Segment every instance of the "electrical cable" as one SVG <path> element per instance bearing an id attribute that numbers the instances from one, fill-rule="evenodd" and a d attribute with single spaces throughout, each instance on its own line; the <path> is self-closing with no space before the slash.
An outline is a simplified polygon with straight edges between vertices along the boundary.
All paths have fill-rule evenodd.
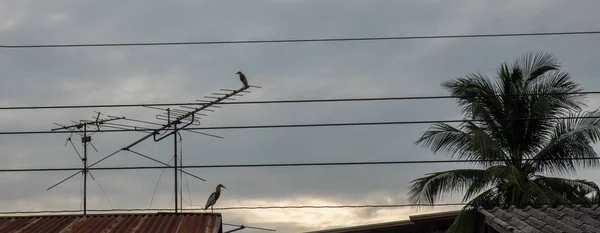
<path id="1" fill-rule="evenodd" d="M 161 179 L 164 173 L 168 167 L 164 167 L 161 172 L 157 181 L 157 183 L 153 192 L 149 207 L 150 208 L 152 207 L 153 201 L 159 185 Z M 166 163 L 169 164 L 173 161 L 173 158 Z"/>
<path id="2" fill-rule="evenodd" d="M 425 100 L 448 99 L 471 97 L 489 98 L 493 97 L 506 96 L 508 95 L 490 95 L 470 96 L 458 96 L 436 95 L 431 96 L 415 96 L 393 97 L 382 97 L 360 98 L 342 98 L 320 99 L 303 99 L 281 100 L 250 101 L 228 102 L 222 102 L 214 104 L 216 105 L 236 105 L 259 104 L 275 104 L 298 103 L 313 103 L 336 102 L 351 102 L 374 101 L 386 101 L 409 100 Z M 65 109 L 88 108 L 112 108 L 135 107 L 162 106 L 172 106 L 205 105 L 202 103 L 195 103 L 183 102 L 181 103 L 156 103 L 134 104 L 106 104 L 84 105 L 59 105 L 37 106 L 10 106 L 0 107 L 0 110 L 24 110 L 47 109 Z M 519 94 L 509 95 L 510 96 L 527 96 L 546 95 L 548 96 L 574 94 L 572 95 L 587 95 L 600 94 L 600 91 L 582 91 L 578 92 L 551 93 L 537 94 L 533 93 L 529 94 Z"/>
<path id="3" fill-rule="evenodd" d="M 417 36 L 378 37 L 335 38 L 292 39 L 266 40 L 239 40 L 217 41 L 200 41 L 178 42 L 153 42 L 131 43 L 100 43 L 78 44 L 40 44 L 18 45 L 0 45 L 0 48 L 9 49 L 53 48 L 65 48 L 69 47 L 74 48 L 79 47 L 114 47 L 137 46 L 169 46 L 192 45 L 207 45 L 230 44 L 254 44 L 277 43 L 296 43 L 319 42 L 336 42 L 359 41 L 375 41 L 398 40 L 412 40 L 435 39 L 479 38 L 502 37 L 521 37 L 544 36 L 584 35 L 596 34 L 600 34 L 600 31 L 566 31 L 562 32 L 540 32 L 518 33 L 479 34 L 447 35 Z"/>
<path id="4" fill-rule="evenodd" d="M 108 203 L 112 210 L 113 206 L 112 203 L 109 198 L 107 194 L 103 188 L 98 180 L 92 176 L 93 179 L 103 194 L 106 199 Z M 90 174 L 91 176 L 91 171 Z"/>
<path id="5" fill-rule="evenodd" d="M 436 204 L 375 204 L 353 205 L 297 205 L 275 206 L 238 206 L 214 208 L 214 210 L 257 210 L 280 209 L 328 209 L 351 208 L 394 208 L 417 207 L 434 207 L 457 206 L 463 206 L 469 203 L 440 203 Z M 128 212 L 151 211 L 172 211 L 172 209 L 164 208 L 155 208 L 151 209 L 137 208 L 131 208 L 127 209 L 98 209 L 86 210 L 89 212 Z M 0 215 L 13 214 L 33 214 L 56 213 L 73 213 L 80 212 L 80 210 L 46 210 L 44 211 L 0 211 Z M 550 204 L 554 205 L 555 203 L 539 203 L 542 204 Z"/>
<path id="6" fill-rule="evenodd" d="M 455 160 L 411 160 L 389 161 L 373 161 L 351 162 L 327 162 L 305 163 L 274 163 L 252 164 L 226 164 L 204 165 L 189 165 L 181 166 L 180 169 L 216 168 L 243 168 L 266 167 L 305 167 L 338 166 L 349 166 L 372 165 L 390 165 L 413 164 L 430 164 L 453 163 L 493 163 L 508 162 L 513 161 L 508 159 L 481 160 L 471 159 L 457 159 Z M 0 169 L 0 173 L 9 172 L 45 172 L 68 171 L 80 171 L 82 168 L 15 168 L 11 169 Z M 91 167 L 87 170 L 146 170 L 157 169 L 174 168 L 171 166 L 125 166 L 123 167 Z M 587 157 L 585 158 L 563 158 L 541 159 L 523 159 L 520 161 L 547 161 L 551 160 L 555 161 L 566 160 L 575 161 L 596 160 L 600 160 L 600 157 Z"/>
<path id="7" fill-rule="evenodd" d="M 190 130 L 220 130 L 243 129 L 259 129 L 282 128 L 298 128 L 321 127 L 359 126 L 386 125 L 397 125 L 420 124 L 449 123 L 481 122 L 490 121 L 517 121 L 540 120 L 564 120 L 587 119 L 595 119 L 600 117 L 594 116 L 577 116 L 573 117 L 557 117 L 535 118 L 503 119 L 486 120 L 472 119 L 437 120 L 404 121 L 396 121 L 364 122 L 325 123 L 313 124 L 291 124 L 269 125 L 252 125 L 230 126 L 197 127 L 184 128 Z M 58 134 L 71 133 L 67 131 L 0 131 L 0 135 L 18 135 L 41 134 Z M 145 129 L 116 129 L 112 130 L 106 130 L 94 131 L 97 132 L 109 133 L 120 132 L 129 132 L 142 131 L 149 132 L 157 130 Z M 173 131 L 173 129 L 163 129 L 166 131 Z"/>

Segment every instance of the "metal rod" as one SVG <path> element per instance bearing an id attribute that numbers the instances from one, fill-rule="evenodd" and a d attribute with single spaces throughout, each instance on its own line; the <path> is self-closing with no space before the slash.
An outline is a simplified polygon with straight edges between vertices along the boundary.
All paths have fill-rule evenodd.
<path id="1" fill-rule="evenodd" d="M 246 226 L 242 225 L 241 226 L 235 229 L 230 230 L 223 233 L 229 233 L 245 229 L 245 227 Z"/>
<path id="2" fill-rule="evenodd" d="M 150 128 L 146 127 L 139 126 L 135 125 L 130 125 L 114 123 L 104 123 L 104 126 L 116 126 L 120 127 L 129 128 L 138 129 L 151 130 Z"/>
<path id="3" fill-rule="evenodd" d="M 78 168 L 79 171 L 75 173 L 60 181 L 46 189 L 49 190 L 61 184 L 74 177 L 80 173 L 82 172 L 82 170 Z"/>
<path id="4" fill-rule="evenodd" d="M 271 229 L 261 228 L 259 227 L 245 226 L 245 228 L 252 229 L 268 231 L 273 231 L 273 232 L 277 230 Z M 227 226 L 231 226 L 240 227 L 245 225 L 234 224 L 224 223 L 223 223 L 221 224 Z"/>
<path id="5" fill-rule="evenodd" d="M 165 109 L 151 106 L 143 106 L 143 107 L 152 109 L 165 111 Z"/>
<path id="6" fill-rule="evenodd" d="M 177 109 L 171 109 L 172 112 L 177 112 L 177 114 L 182 114 L 180 115 L 191 113 L 188 111 Z"/>
<path id="7" fill-rule="evenodd" d="M 177 149 L 177 135 L 176 131 L 177 129 L 177 125 L 176 123 L 172 126 L 174 126 L 175 133 L 173 134 L 174 136 L 174 181 L 175 203 L 175 213 L 179 212 L 178 211 L 178 168 Z M 170 114 L 170 111 L 168 111 L 168 114 Z"/>
<path id="8" fill-rule="evenodd" d="M 136 129 L 129 128 L 116 126 L 107 125 L 103 125 L 104 128 L 108 128 L 122 130 L 126 130 L 130 132 L 137 132 L 146 133 L 146 132 L 151 129 L 140 128 Z M 96 132 L 98 132 L 97 130 Z"/>
<path id="9" fill-rule="evenodd" d="M 182 169 L 180 169 L 179 184 L 180 202 L 180 210 L 183 211 L 183 174 Z M 179 154 L 180 158 L 179 160 L 180 166 L 178 167 L 182 167 L 183 165 L 183 154 L 181 153 Z M 180 141 L 182 140 L 182 137 L 178 131 L 176 134 L 175 132 L 175 136 L 179 135 Z M 177 156 L 177 151 L 176 154 L 175 156 Z M 181 150 L 182 148 L 178 149 Z"/>
<path id="10" fill-rule="evenodd" d="M 197 109 L 193 107 L 182 106 L 179 107 L 191 109 Z M 200 113 L 195 113 L 196 115 L 207 116 L 208 116 L 208 115 Z"/>
<path id="11" fill-rule="evenodd" d="M 148 124 L 160 126 L 164 126 L 164 124 L 163 124 L 147 121 L 134 119 L 128 118 L 123 119 L 126 120 L 136 122 Z"/>
<path id="12" fill-rule="evenodd" d="M 167 167 L 160 167 L 163 168 L 172 168 L 174 167 L 169 164 L 162 162 L 161 161 L 150 157 L 138 152 L 129 149 L 126 151 L 130 151 L 130 152 L 143 157 L 161 164 Z M 206 181 L 206 180 L 200 177 L 186 171 L 185 171 L 181 168 L 178 169 L 178 170 L 194 178 L 204 181 Z M 97 169 L 92 169 L 95 170 L 99 170 Z"/>
<path id="13" fill-rule="evenodd" d="M 181 122 L 186 123 L 192 122 L 192 124 L 197 125 L 201 125 L 200 121 L 195 119 L 189 119 L 185 118 L 180 120 Z M 165 121 L 169 122 L 169 121 L 165 115 L 156 115 L 156 119 Z"/>
<path id="14" fill-rule="evenodd" d="M 87 213 L 87 172 L 88 174 L 87 167 L 87 145 L 88 141 L 87 132 L 87 125 L 83 125 L 84 129 L 82 140 L 84 149 L 83 164 L 83 174 L 84 182 L 83 187 L 84 185 L 83 210 L 83 214 L 86 215 Z"/>
<path id="15" fill-rule="evenodd" d="M 212 134 L 211 134 L 200 132 L 195 131 L 187 129 L 183 129 L 188 132 L 204 135 L 207 136 L 215 137 L 216 138 L 223 139 L 224 137 Z"/>

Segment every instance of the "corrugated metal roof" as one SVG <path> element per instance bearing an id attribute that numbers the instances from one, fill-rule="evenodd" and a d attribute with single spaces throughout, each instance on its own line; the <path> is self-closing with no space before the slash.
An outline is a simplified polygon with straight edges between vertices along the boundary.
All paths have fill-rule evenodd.
<path id="1" fill-rule="evenodd" d="M 516 208 L 512 206 L 507 209 L 501 209 L 497 207 L 490 210 L 479 208 L 478 211 L 485 216 L 485 223 L 501 233 L 509 232 L 512 233 L 530 233 L 553 232 L 583 233 L 596 232 L 600 232 L 600 207 L 596 205 L 590 208 L 578 206 L 571 208 L 560 206 L 556 208 L 551 208 L 546 206 L 536 209 L 530 206 L 522 209 Z"/>
<path id="2" fill-rule="evenodd" d="M 220 214 L 195 213 L 138 213 L 136 214 L 128 213 L 126 214 L 89 214 L 85 216 L 81 215 L 61 215 L 39 216 L 0 216 L 0 232 L 5 233 L 27 233 L 31 232 L 38 233 L 42 232 L 47 233 L 162 233 L 166 232 L 173 233 L 222 233 L 222 220 Z"/>

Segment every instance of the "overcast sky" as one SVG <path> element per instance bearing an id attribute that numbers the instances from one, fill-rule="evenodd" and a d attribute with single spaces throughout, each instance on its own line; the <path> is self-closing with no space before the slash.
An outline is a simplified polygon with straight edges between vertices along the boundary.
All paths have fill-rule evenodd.
<path id="1" fill-rule="evenodd" d="M 235 101 L 323 98 L 383 97 L 448 94 L 439 86 L 441 82 L 473 72 L 493 73 L 501 62 L 511 61 L 527 52 L 547 51 L 556 55 L 566 71 L 588 91 L 600 91 L 597 70 L 600 49 L 597 35 L 579 36 L 308 43 L 173 46 L 153 47 L 0 49 L 0 106 L 191 102 L 223 88 L 236 89 L 242 86 L 234 72 L 240 70 L 246 73 L 251 84 L 263 87 Z M 566 1 L 479 1 L 330 0 L 180 1 L 25 1 L 1 0 L 0 5 L 0 44 L 9 45 L 69 43 L 104 43 L 290 39 L 340 37 L 368 37 L 576 31 L 598 30 L 600 3 L 594 0 Z M 406 204 L 408 182 L 427 173 L 466 165 L 428 164 L 424 165 L 380 165 L 333 167 L 233 168 L 211 168 L 189 170 L 208 181 L 204 182 L 188 177 L 184 185 L 185 199 L 193 205 L 202 205 L 219 182 L 227 187 L 216 206 Z M 388 125 L 345 127 L 224 130 L 205 131 L 225 138 L 218 139 L 182 131 L 184 163 L 188 165 L 217 164 L 372 161 L 446 159 L 443 154 L 433 155 L 429 150 L 412 144 L 429 125 Z M 454 100 L 415 100 L 407 101 L 264 105 L 227 105 L 201 120 L 204 126 L 435 120 L 461 119 Z M 395 208 L 391 209 L 343 209 L 231 210 L 223 211 L 224 222 L 277 229 L 278 232 L 298 232 L 406 219 L 410 215 L 453 208 Z M 126 208 L 171 208 L 173 171 L 169 169 L 162 175 L 151 207 L 152 196 L 162 171 L 95 171 L 89 183 L 88 208 L 93 209 Z M 77 176 L 49 191 L 45 189 L 68 176 L 71 172 L 0 173 L 0 209 L 4 211 L 79 209 L 81 205 L 81 176 Z M 0 135 L 0 168 L 78 167 L 82 164 L 70 145 L 64 146 L 67 135 Z M 0 131 L 51 130 L 53 123 L 68 124 L 73 120 L 92 119 L 95 110 L 102 113 L 158 122 L 155 117 L 160 111 L 142 108 L 0 111 Z M 123 133 L 101 133 L 93 135 L 93 143 L 99 152 L 90 149 L 90 162 L 96 161 L 145 135 L 138 132 Z M 173 139 L 155 142 L 150 138 L 131 149 L 166 162 L 173 156 Z M 158 165 L 151 161 L 128 152 L 120 152 L 98 166 Z M 600 175 L 591 171 L 582 171 L 572 176 L 600 182 Z M 590 95 L 588 104 L 590 108 L 600 107 L 600 99 Z M 81 152 L 80 138 L 73 136 L 73 140 Z M 443 200 L 450 203 L 458 200 L 455 196 Z M 98 187 L 99 182 L 111 204 Z"/>

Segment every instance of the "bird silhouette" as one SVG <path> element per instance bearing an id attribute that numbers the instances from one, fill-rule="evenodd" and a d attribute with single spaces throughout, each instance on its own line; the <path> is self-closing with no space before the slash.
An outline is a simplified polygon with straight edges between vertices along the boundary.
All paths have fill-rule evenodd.
<path id="1" fill-rule="evenodd" d="M 246 76 L 240 71 L 239 71 L 235 74 L 238 74 L 242 83 L 243 83 L 244 87 L 248 87 L 249 86 Z"/>
<path id="2" fill-rule="evenodd" d="M 213 211 L 213 207 L 217 200 L 219 199 L 221 191 L 221 187 L 226 189 L 226 187 L 221 184 L 220 184 L 216 186 L 216 191 L 211 194 L 208 199 L 204 209 L 205 211 L 209 206 L 211 209 L 211 214 Z"/>

